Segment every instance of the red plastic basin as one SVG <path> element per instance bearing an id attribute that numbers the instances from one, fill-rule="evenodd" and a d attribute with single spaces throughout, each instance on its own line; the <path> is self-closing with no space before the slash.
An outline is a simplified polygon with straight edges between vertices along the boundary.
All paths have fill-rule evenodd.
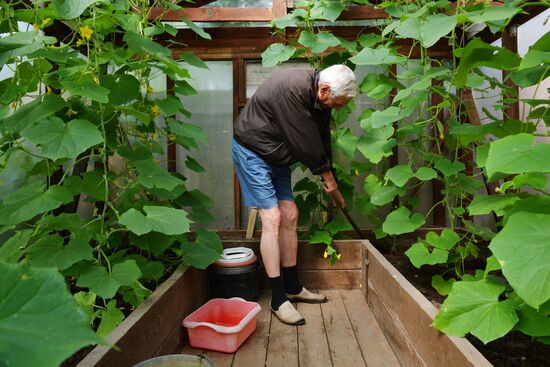
<path id="1" fill-rule="evenodd" d="M 205 349 L 229 353 L 234 353 L 240 346 L 256 329 L 256 317 L 261 309 L 260 305 L 254 302 L 245 301 L 244 299 L 235 297 L 230 299 L 215 298 L 209 301 L 184 319 L 183 324 L 187 329 L 191 346 L 198 349 Z"/>

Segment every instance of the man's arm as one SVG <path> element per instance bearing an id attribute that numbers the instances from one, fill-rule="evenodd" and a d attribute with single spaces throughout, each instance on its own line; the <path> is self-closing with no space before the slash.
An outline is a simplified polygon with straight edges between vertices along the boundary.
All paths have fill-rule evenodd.
<path id="1" fill-rule="evenodd" d="M 338 186 L 332 171 L 327 171 L 320 174 L 324 183 L 324 188 L 326 193 L 330 196 L 332 201 L 335 206 L 339 206 L 346 209 L 346 204 L 338 188 Z"/>

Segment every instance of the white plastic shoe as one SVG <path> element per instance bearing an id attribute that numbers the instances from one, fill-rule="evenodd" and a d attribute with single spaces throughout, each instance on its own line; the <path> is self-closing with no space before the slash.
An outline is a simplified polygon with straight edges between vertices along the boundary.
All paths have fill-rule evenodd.
<path id="1" fill-rule="evenodd" d="M 325 295 L 321 294 L 313 293 L 308 290 L 304 287 L 303 287 L 300 293 L 294 295 L 290 294 L 286 294 L 288 299 L 293 302 L 316 303 L 323 303 L 327 302 L 327 298 Z"/>
<path id="2" fill-rule="evenodd" d="M 276 316 L 280 321 L 286 324 L 295 326 L 297 325 L 301 325 L 305 324 L 305 319 L 295 308 L 289 301 L 285 301 L 284 303 L 280 305 L 277 311 L 270 309 Z"/>

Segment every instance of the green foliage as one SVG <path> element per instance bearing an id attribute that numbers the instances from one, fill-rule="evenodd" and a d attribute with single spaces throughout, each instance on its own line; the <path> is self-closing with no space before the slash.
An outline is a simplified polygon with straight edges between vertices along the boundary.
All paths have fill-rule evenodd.
<path id="1" fill-rule="evenodd" d="M 136 308 L 149 295 L 162 277 L 182 264 L 204 268 L 219 257 L 221 248 L 217 235 L 200 229 L 199 239 L 192 252 L 181 251 L 192 223 L 197 227 L 210 218 L 211 200 L 197 190 L 187 190 L 184 176 L 164 170 L 166 142 L 174 142 L 185 156 L 209 141 L 199 126 L 193 124 L 182 97 L 198 93 L 191 85 L 188 65 L 206 68 L 206 64 L 194 54 L 178 49 L 180 59 L 173 59 L 172 48 L 177 29 L 147 17 L 156 2 L 133 4 L 121 1 L 76 1 L 54 0 L 40 5 L 21 2 L 1 2 L 0 12 L 8 18 L 0 20 L 0 66 L 5 66 L 0 83 L 0 177 L 10 179 L 9 185 L 3 186 L 0 197 L 0 232 L 4 236 L 0 248 L 0 260 L 4 263 L 23 263 L 29 266 L 16 276 L 3 277 L 1 286 L 6 289 L 28 278 L 28 294 L 21 294 L 21 303 L 14 302 L 9 311 L 18 316 L 21 329 L 36 329 L 36 339 L 15 333 L 13 341 L 0 341 L 0 353 L 11 351 L 0 359 L 14 365 L 57 365 L 77 349 L 105 338 L 125 318 L 116 302 L 124 301 Z M 75 298 L 83 311 L 78 310 L 73 299 L 68 304 L 64 281 L 59 274 L 66 276 L 66 283 L 80 288 Z M 61 40 L 46 35 L 51 25 L 67 29 Z M 209 35 L 191 21 L 183 21 L 201 37 L 210 39 Z M 204 170 L 200 163 L 187 155 L 185 164 L 196 171 Z M 46 307 L 25 318 L 20 312 L 36 311 L 41 302 Z M 167 79 L 174 80 L 173 95 L 167 93 Z M 19 31 L 16 22 L 27 22 L 29 31 Z M 27 177 L 11 180 L 13 167 L 17 167 L 17 175 Z M 76 204 L 89 207 L 89 212 L 75 209 Z M 97 339 L 89 327 L 98 325 Z M 181 7 L 170 3 L 174 11 Z"/>
<path id="2" fill-rule="evenodd" d="M 264 66 L 273 66 L 294 57 L 306 57 L 312 66 L 321 68 L 338 62 L 353 66 L 371 65 L 380 68 L 367 74 L 359 85 L 359 92 L 377 101 L 376 107 L 358 111 L 361 130 L 358 134 L 346 121 L 355 105 L 333 114 L 334 126 L 332 137 L 340 189 L 350 188 L 354 195 L 348 201 L 375 226 L 376 237 L 412 232 L 422 226 L 436 207 L 444 208 L 450 227 L 437 234 L 431 231 L 405 252 L 415 267 L 435 265 L 444 272 L 433 277 L 432 284 L 442 295 L 449 295 L 434 325 L 444 332 L 461 336 L 469 332 L 488 343 L 514 329 L 546 341 L 550 332 L 547 321 L 548 309 L 540 310 L 549 303 L 546 231 L 550 201 L 548 187 L 548 142 L 537 137 L 547 136 L 550 119 L 547 99 L 518 99 L 514 87 L 539 86 L 550 74 L 550 34 L 545 34 L 531 47 L 523 58 L 508 49 L 488 44 L 478 38 L 463 39 L 463 30 L 474 23 L 482 23 L 493 33 L 502 31 L 512 18 L 524 10 L 521 2 L 511 1 L 495 7 L 486 2 L 456 7 L 447 1 L 390 1 L 378 3 L 391 17 L 379 26 L 380 33 L 361 34 L 356 37 L 332 37 L 319 20 L 334 21 L 351 2 L 347 1 L 303 1 L 295 11 L 272 23 L 281 30 L 293 24 L 298 27 L 297 39 L 284 39 L 282 43 L 272 45 L 263 55 Z M 333 236 L 329 230 L 329 206 L 320 183 L 306 177 L 295 185 L 296 202 L 300 209 L 299 225 L 317 221 L 310 229 L 310 243 L 326 245 L 325 256 L 332 260 L 336 251 L 332 246 Z M 475 97 L 499 94 L 501 98 L 492 105 L 503 117 L 485 110 L 487 118 L 477 125 L 466 96 L 471 91 Z M 421 188 L 433 184 L 441 189 L 442 199 L 426 212 L 420 212 L 419 200 Z M 430 57 L 430 46 L 450 44 L 454 60 L 446 61 Z M 507 117 L 506 105 L 518 101 L 525 104 L 520 120 Z M 508 72 L 504 82 L 484 74 L 484 68 Z M 489 214 L 496 220 L 494 224 L 482 225 L 468 217 Z M 396 145 L 399 150 L 398 164 L 390 168 L 387 158 L 393 156 Z M 489 182 L 498 182 L 496 193 L 488 194 L 482 188 Z M 474 274 L 466 268 L 470 258 L 481 264 Z M 411 61 L 403 51 L 412 53 L 416 49 L 420 54 L 418 62 Z M 396 48 L 404 39 L 413 42 L 410 49 Z M 475 153 L 475 164 L 462 158 Z M 489 250 L 483 241 L 492 240 Z"/>
<path id="3" fill-rule="evenodd" d="M 0 300 L 0 313 L 3 317 L 0 321 L 0 358 L 6 365 L 23 366 L 47 366 L 56 367 L 69 355 L 90 343 L 97 343 L 101 340 L 89 328 L 87 318 L 68 291 L 64 280 L 55 269 L 34 268 L 17 264 L 8 264 L 0 262 L 0 269 L 2 273 L 0 280 L 0 292 L 3 296 Z"/>

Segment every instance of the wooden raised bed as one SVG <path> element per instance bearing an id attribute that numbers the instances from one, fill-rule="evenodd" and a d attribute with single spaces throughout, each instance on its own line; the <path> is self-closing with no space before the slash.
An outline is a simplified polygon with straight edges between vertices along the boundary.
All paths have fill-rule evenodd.
<path id="1" fill-rule="evenodd" d="M 312 289 L 360 289 L 390 345 L 402 366 L 472 366 L 483 367 L 491 365 L 466 339 L 451 337 L 441 333 L 430 326 L 437 309 L 417 290 L 367 241 L 353 240 L 335 241 L 334 246 L 342 255 L 342 261 L 331 267 L 323 257 L 324 247 L 300 242 L 298 266 L 303 284 Z M 180 353 L 188 342 L 181 324 L 182 319 L 207 300 L 207 278 L 204 271 L 188 268 L 176 272 L 115 330 L 109 339 L 109 343 L 117 345 L 118 350 L 103 346 L 97 347 L 80 363 L 78 367 L 105 366 L 130 367 L 140 361 L 160 355 Z M 259 241 L 225 241 L 224 247 L 244 246 L 252 248 L 259 255 Z"/>

